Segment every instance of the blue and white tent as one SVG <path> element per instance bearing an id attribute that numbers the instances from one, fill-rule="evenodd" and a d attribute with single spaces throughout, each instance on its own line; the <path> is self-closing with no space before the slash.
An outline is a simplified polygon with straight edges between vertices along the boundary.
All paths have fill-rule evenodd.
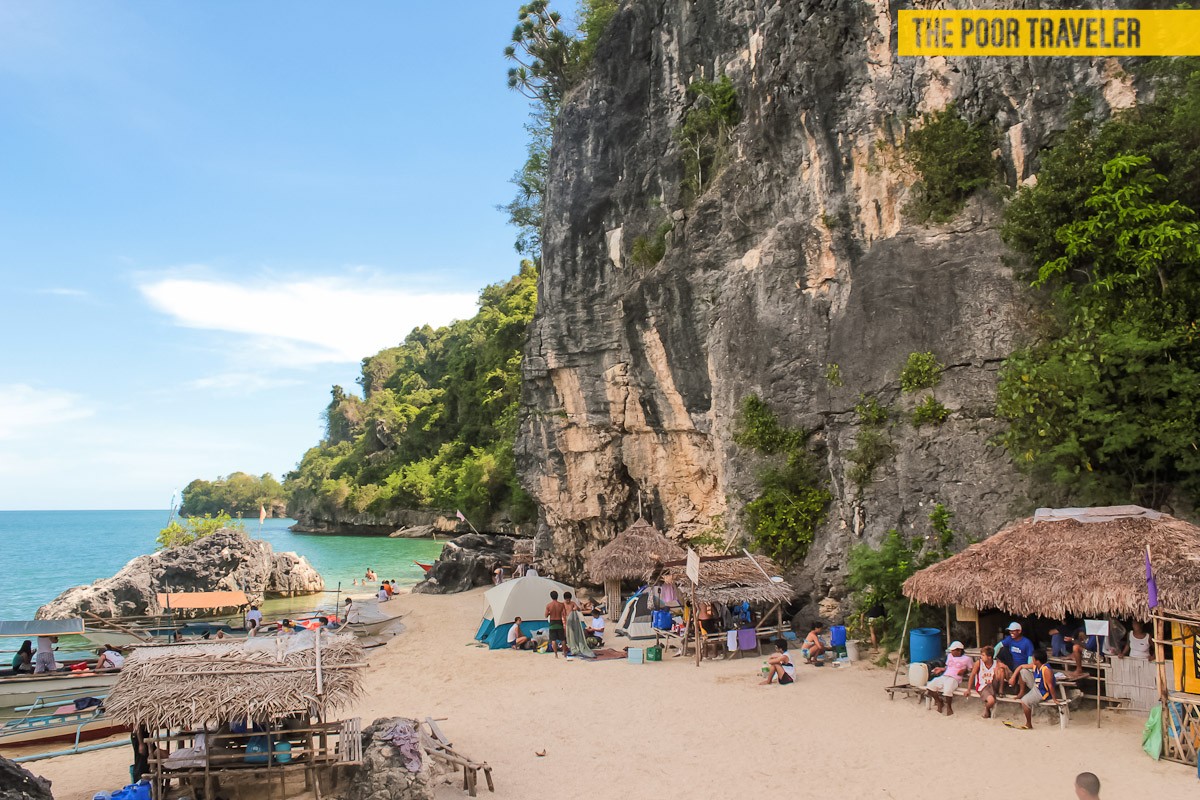
<path id="1" fill-rule="evenodd" d="M 560 599 L 564 592 L 573 591 L 571 586 L 547 578 L 529 576 L 506 581 L 485 592 L 483 619 L 475 637 L 479 641 L 484 642 L 492 649 L 503 649 L 509 647 L 507 635 L 516 617 L 522 617 L 522 630 L 528 635 L 537 630 L 548 627 L 548 622 L 545 618 L 545 607 L 550 601 L 550 591 L 558 591 Z"/>

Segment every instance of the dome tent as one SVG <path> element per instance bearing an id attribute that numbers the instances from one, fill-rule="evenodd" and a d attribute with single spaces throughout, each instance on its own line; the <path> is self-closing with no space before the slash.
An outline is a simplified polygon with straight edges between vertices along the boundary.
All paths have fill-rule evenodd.
<path id="1" fill-rule="evenodd" d="M 529 576 L 503 582 L 484 593 L 484 611 L 480 626 L 475 636 L 476 640 L 486 643 L 490 649 L 503 649 L 508 647 L 507 634 L 516 617 L 522 618 L 524 632 L 528 634 L 538 629 L 548 627 L 548 622 L 545 618 L 545 605 L 550 602 L 550 591 L 557 591 L 560 597 L 566 592 L 573 592 L 571 586 L 540 576 Z"/>

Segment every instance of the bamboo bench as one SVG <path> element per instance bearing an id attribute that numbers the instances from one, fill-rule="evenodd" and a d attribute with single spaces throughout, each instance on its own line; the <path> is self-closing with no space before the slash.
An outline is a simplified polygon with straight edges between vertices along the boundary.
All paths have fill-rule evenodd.
<path id="1" fill-rule="evenodd" d="M 914 686 L 910 684 L 904 684 L 884 688 L 891 699 L 895 698 L 896 693 L 902 693 L 906 698 L 916 694 L 919 699 L 924 701 L 927 710 L 933 707 L 933 699 L 926 692 L 926 688 Z M 1054 708 L 1058 713 L 1060 729 L 1065 729 L 1069 723 L 1070 713 L 1070 697 L 1063 700 L 1042 700 L 1037 705 L 1044 708 Z M 1021 700 L 1017 697 L 1005 695 L 996 695 L 997 705 L 1021 704 Z M 969 693 L 966 688 L 961 687 L 955 691 L 953 696 L 962 698 L 979 697 L 977 693 Z M 1059 681 L 1057 685 L 1065 694 L 1068 689 L 1075 688 L 1074 681 Z M 996 719 L 994 712 L 991 719 Z"/>
<path id="2" fill-rule="evenodd" d="M 461 767 L 463 771 L 463 788 L 472 798 L 477 796 L 478 773 L 482 770 L 489 792 L 495 792 L 491 767 L 485 762 L 477 762 L 454 750 L 451 743 L 432 717 L 426 717 L 425 724 L 430 731 L 420 731 L 423 749 L 431 757 L 453 768 L 455 772 Z"/>

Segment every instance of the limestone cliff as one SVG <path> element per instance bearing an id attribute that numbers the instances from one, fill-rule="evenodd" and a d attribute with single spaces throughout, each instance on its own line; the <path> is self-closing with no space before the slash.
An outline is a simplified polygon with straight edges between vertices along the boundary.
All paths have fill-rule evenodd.
<path id="1" fill-rule="evenodd" d="M 37 619 L 70 618 L 90 613 L 104 618 L 163 613 L 156 600 L 157 592 L 221 591 L 242 590 L 254 601 L 266 596 L 285 597 L 317 593 L 324 590 L 324 581 L 306 559 L 291 552 L 276 553 L 268 542 L 250 538 L 243 530 L 223 529 L 194 543 L 135 558 L 112 577 L 69 589 L 37 610 Z"/>
<path id="2" fill-rule="evenodd" d="M 977 196 L 950 224 L 914 225 L 902 212 L 916 178 L 894 154 L 916 119 L 954 101 L 965 116 L 996 125 L 1007 186 L 1034 178 L 1039 150 L 1065 125 L 1071 100 L 1080 95 L 1099 114 L 1134 103 L 1137 88 L 1115 59 L 897 59 L 897 9 L 914 5 L 875 0 L 634 0 L 624 3 L 600 44 L 589 77 L 567 98 L 557 127 L 547 193 L 539 303 L 525 357 L 524 416 L 516 450 L 525 485 L 540 504 L 539 549 L 554 574 L 580 576 L 583 558 L 632 521 L 640 490 L 657 525 L 678 532 L 701 526 L 719 514 L 736 529 L 743 504 L 754 496 L 755 461 L 730 440 L 735 412 L 744 395 L 757 392 L 787 423 L 816 430 L 835 503 L 796 578 L 811 602 L 843 592 L 845 553 L 859 541 L 877 542 L 890 527 L 923 531 L 932 503 L 942 502 L 955 513 L 955 527 L 973 536 L 987 535 L 1037 501 L 1004 452 L 987 444 L 1000 425 L 993 415 L 996 370 L 1025 325 L 1029 310 L 997 231 L 1002 204 L 997 192 Z M 858 431 L 853 406 L 860 393 L 876 395 L 906 417 L 914 400 L 899 391 L 898 374 L 910 352 L 933 351 L 948 368 L 935 394 L 953 413 L 941 427 L 895 423 L 890 432 L 895 451 L 860 492 L 846 476 Z M 688 82 L 728 74 L 737 89 L 741 115 L 725 168 L 696 200 L 688 202 L 681 190 L 681 161 L 672 136 L 686 107 Z M 630 260 L 631 242 L 673 219 L 664 260 L 644 270 Z M 827 364 L 840 365 L 841 387 L 826 380 Z"/>

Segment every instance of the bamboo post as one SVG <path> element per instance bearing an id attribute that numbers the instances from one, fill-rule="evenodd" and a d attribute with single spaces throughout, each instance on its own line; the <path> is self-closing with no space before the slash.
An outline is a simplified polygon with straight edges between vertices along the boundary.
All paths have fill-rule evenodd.
<path id="1" fill-rule="evenodd" d="M 701 654 L 702 644 L 699 611 L 696 599 L 696 588 L 693 582 L 692 589 L 692 618 L 694 634 L 694 641 L 696 652 L 696 666 L 699 668 L 702 656 Z"/>
<path id="2" fill-rule="evenodd" d="M 1101 727 L 1101 698 L 1104 694 L 1102 677 L 1104 673 L 1104 669 L 1101 661 L 1100 642 L 1102 637 L 1096 636 L 1096 643 L 1097 671 L 1097 728 Z"/>
<path id="3" fill-rule="evenodd" d="M 323 696 L 323 677 L 321 655 L 321 637 L 322 631 L 319 627 L 316 631 L 315 642 L 315 666 L 316 692 L 318 697 Z"/>
<path id="4" fill-rule="evenodd" d="M 610 621 L 618 622 L 621 611 L 621 583 L 619 579 L 608 578 L 605 582 L 605 592 L 607 611 L 607 615 Z"/>
<path id="5" fill-rule="evenodd" d="M 950 613 L 950 608 L 948 604 L 945 608 L 945 638 L 946 636 L 945 646 L 948 648 L 951 642 L 950 629 L 951 624 Z"/>
<path id="6" fill-rule="evenodd" d="M 912 598 L 910 598 L 902 631 L 897 658 L 897 663 L 893 681 L 893 688 L 897 685 L 901 662 L 903 657 L 904 640 L 907 634 L 909 620 L 912 608 L 913 602 Z"/>

